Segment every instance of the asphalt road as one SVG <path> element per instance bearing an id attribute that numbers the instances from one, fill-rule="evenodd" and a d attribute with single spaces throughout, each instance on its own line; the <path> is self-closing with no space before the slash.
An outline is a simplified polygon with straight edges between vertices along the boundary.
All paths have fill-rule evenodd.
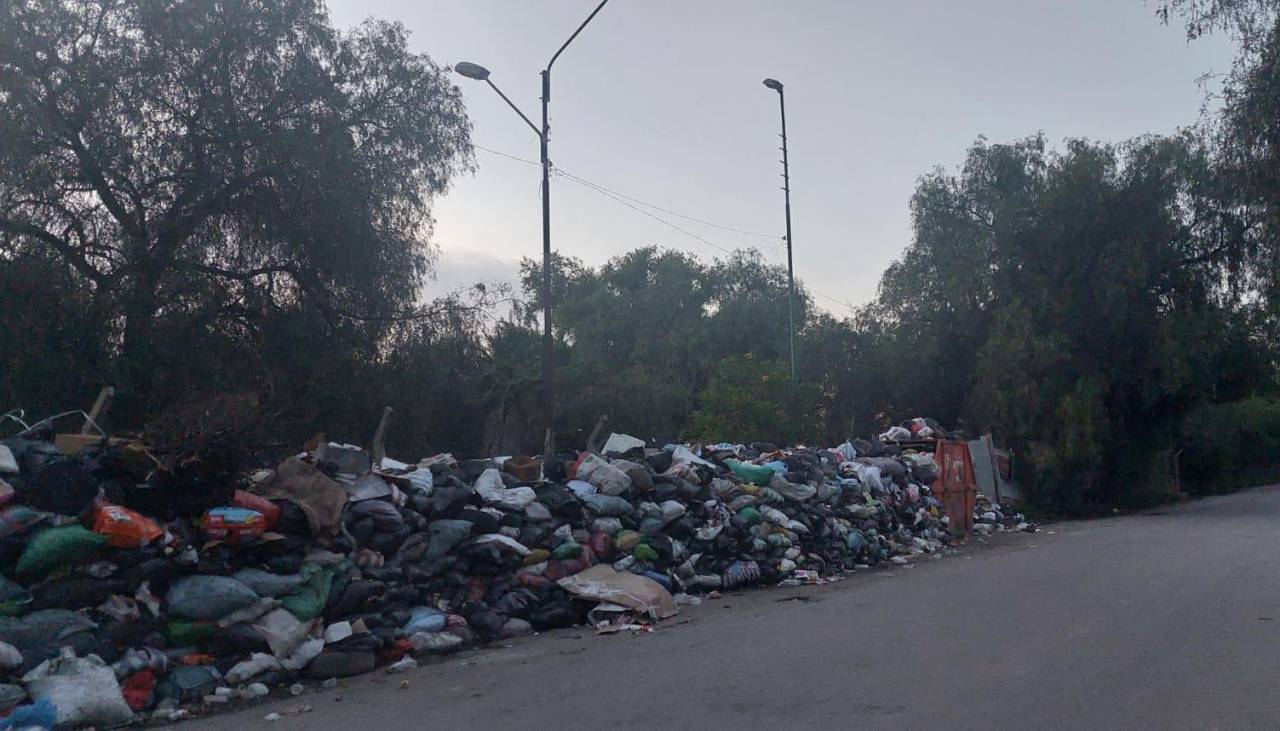
<path id="1" fill-rule="evenodd" d="M 1000 535 L 983 544 L 971 542 L 956 555 L 889 570 L 861 572 L 833 586 L 749 591 L 686 610 L 651 634 L 599 636 L 590 631 L 559 631 L 449 658 L 398 676 L 379 673 L 344 681 L 341 687 L 278 699 L 183 725 L 192 729 L 449 729 L 472 728 L 535 729 L 598 727 L 757 728 L 783 725 L 802 728 L 1161 729 L 1280 729 L 1280 488 L 1264 488 L 1142 515 L 1052 526 L 1037 534 Z M 312 710 L 268 725 L 262 717 L 272 711 L 288 714 L 305 705 Z"/>

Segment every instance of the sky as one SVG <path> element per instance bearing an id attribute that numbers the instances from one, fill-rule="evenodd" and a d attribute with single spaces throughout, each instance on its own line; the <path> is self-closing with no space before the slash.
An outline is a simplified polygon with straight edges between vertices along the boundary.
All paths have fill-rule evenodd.
<path id="1" fill-rule="evenodd" d="M 979 134 L 999 143 L 1043 132 L 1054 146 L 1072 137 L 1117 142 L 1146 133 L 1171 133 L 1200 119 L 1207 95 L 1200 76 L 1230 67 L 1231 47 L 1220 37 L 1187 42 L 1181 28 L 1161 26 L 1144 0 L 612 0 L 555 63 L 552 86 L 550 156 L 555 167 L 634 200 L 759 236 L 704 225 L 640 204 L 630 204 L 702 238 L 703 242 L 576 181 L 552 178 L 552 248 L 594 266 L 636 247 L 653 245 L 686 251 L 709 261 L 733 249 L 756 245 L 769 260 L 785 264 L 778 96 L 760 82 L 769 76 L 785 83 L 795 270 L 818 304 L 838 315 L 874 298 L 880 275 L 911 241 L 909 202 L 918 178 L 938 165 L 954 171 Z M 541 258 L 539 167 L 488 151 L 537 161 L 538 138 L 485 83 L 458 77 L 473 125 L 478 169 L 457 179 L 448 194 L 434 202 L 434 240 L 442 252 L 428 296 L 483 282 L 513 282 L 521 257 Z M 539 71 L 599 0 L 329 0 L 334 23 L 346 29 L 369 17 L 400 21 L 411 31 L 411 47 L 443 65 L 472 60 L 490 69 L 493 81 L 533 120 L 539 117 Z"/>

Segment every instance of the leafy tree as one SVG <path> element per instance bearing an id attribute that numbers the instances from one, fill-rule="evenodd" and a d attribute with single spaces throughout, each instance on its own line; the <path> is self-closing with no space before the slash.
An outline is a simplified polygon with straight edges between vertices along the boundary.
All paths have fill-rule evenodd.
<path id="1" fill-rule="evenodd" d="M 701 407 L 689 417 L 689 436 L 708 442 L 755 440 L 789 443 L 797 438 L 804 428 L 793 404 L 795 397 L 788 364 L 777 360 L 763 360 L 749 353 L 744 355 L 730 355 L 718 363 L 700 397 Z"/>
<path id="2" fill-rule="evenodd" d="M 118 383 L 142 410 L 208 372 L 182 373 L 194 349 L 218 342 L 252 342 L 265 336 L 278 313 L 301 313 L 307 328 L 335 327 L 330 336 L 372 338 L 380 322 L 407 311 L 430 264 L 428 204 L 470 160 L 468 121 L 458 91 L 428 57 L 409 52 L 403 27 L 372 21 L 347 34 L 334 30 L 319 0 L 232 0 L 228 2 L 157 3 L 140 0 L 7 0 L 0 4 L 0 251 L 10 258 L 40 249 L 67 267 L 60 275 L 76 282 L 106 314 Z M 167 374 L 167 394 L 156 388 L 159 374 Z"/>

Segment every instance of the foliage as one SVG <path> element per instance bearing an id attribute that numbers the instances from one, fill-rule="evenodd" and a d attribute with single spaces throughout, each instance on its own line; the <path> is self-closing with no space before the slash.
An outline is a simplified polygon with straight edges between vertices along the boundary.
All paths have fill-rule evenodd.
<path id="1" fill-rule="evenodd" d="M 1280 399 L 1266 395 L 1256 395 L 1237 401 L 1202 405 L 1187 413 L 1182 423 L 1181 444 L 1182 481 L 1185 489 L 1193 493 L 1210 493 L 1259 484 L 1272 483 L 1280 479 L 1280 467 L 1275 459 L 1280 453 Z"/>
<path id="2" fill-rule="evenodd" d="M 469 129 L 459 92 L 428 57 L 409 52 L 403 27 L 372 21 L 346 34 L 335 30 L 318 0 L 158 3 L 139 0 L 44 0 L 0 3 L 0 255 L 7 260 L 37 253 L 63 263 L 61 276 L 93 303 L 113 354 L 109 367 L 122 391 L 119 406 L 142 413 L 200 382 L 216 389 L 265 378 L 255 352 L 281 336 L 349 344 L 351 355 L 380 334 L 380 324 L 411 304 L 431 261 L 428 204 L 470 160 Z M 230 362 L 202 362 L 190 354 L 213 345 L 232 354 Z M 307 344 L 288 367 L 305 369 L 305 358 L 320 358 L 320 342 Z"/>
<path id="3" fill-rule="evenodd" d="M 744 355 L 730 355 L 717 364 L 700 397 L 701 407 L 689 417 L 689 437 L 709 443 L 745 439 L 786 443 L 799 434 L 798 411 L 794 405 L 798 397 L 790 377 L 789 368 L 783 361 L 765 360 L 748 353 Z"/>

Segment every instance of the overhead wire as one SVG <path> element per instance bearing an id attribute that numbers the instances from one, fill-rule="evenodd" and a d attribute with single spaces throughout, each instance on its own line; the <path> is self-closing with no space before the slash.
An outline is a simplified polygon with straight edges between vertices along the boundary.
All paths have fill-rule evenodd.
<path id="1" fill-rule="evenodd" d="M 718 223 L 669 209 L 617 191 L 571 173 L 554 165 L 553 170 L 562 177 L 594 188 L 604 194 L 612 196 L 686 220 L 710 227 L 750 236 L 775 240 L 775 244 L 786 239 L 778 235 L 753 231 Z M 542 165 L 537 161 L 531 160 L 473 143 L 476 148 L 495 155 L 515 161 L 535 166 Z"/>
<path id="2" fill-rule="evenodd" d="M 601 194 L 653 220 L 688 236 L 727 255 L 733 256 L 737 253 L 730 250 L 676 224 L 640 207 L 644 206 L 688 220 L 712 227 L 752 236 L 764 237 L 777 240 L 757 250 L 763 253 L 772 253 L 772 250 L 786 243 L 786 238 L 713 223 L 709 221 L 670 210 L 612 190 L 587 179 L 572 174 L 558 167 L 552 167 L 557 176 L 575 183 Z M 812 296 L 817 296 L 856 313 L 856 309 L 851 303 L 842 301 L 803 283 L 799 287 Z M 506 153 L 473 143 L 476 148 L 492 154 L 518 162 L 540 167 L 540 162 Z"/>

